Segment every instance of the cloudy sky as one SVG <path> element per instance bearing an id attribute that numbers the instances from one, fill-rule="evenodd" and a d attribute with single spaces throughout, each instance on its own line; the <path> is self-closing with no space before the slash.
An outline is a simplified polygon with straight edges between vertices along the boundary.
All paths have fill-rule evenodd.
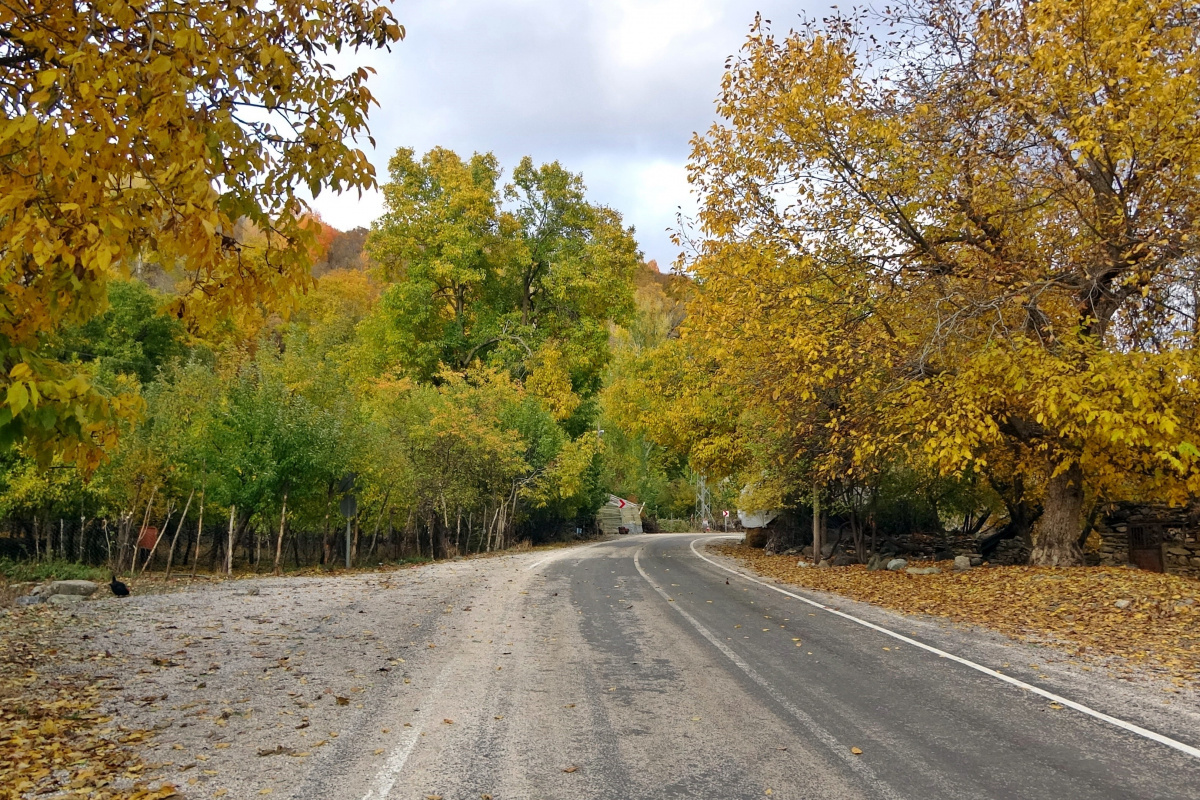
<path id="1" fill-rule="evenodd" d="M 779 31 L 792 27 L 801 12 L 819 13 L 829 6 L 828 0 L 398 0 L 392 8 L 408 34 L 390 54 L 372 54 L 367 61 L 379 71 L 370 84 L 381 105 L 371 115 L 371 129 L 379 146 L 369 154 L 383 182 L 388 158 L 398 146 L 411 146 L 420 153 L 440 144 L 463 153 L 492 150 L 508 170 L 526 153 L 539 162 L 555 160 L 584 176 L 592 199 L 617 208 L 636 231 L 646 257 L 667 268 L 677 254 L 666 231 L 681 206 L 687 213 L 695 206 L 686 181 L 685 165 L 693 132 L 706 130 L 714 120 L 713 107 L 726 57 L 738 51 L 757 10 Z M 328 223 L 342 229 L 367 224 L 383 210 L 379 196 L 321 196 L 314 205 Z"/>

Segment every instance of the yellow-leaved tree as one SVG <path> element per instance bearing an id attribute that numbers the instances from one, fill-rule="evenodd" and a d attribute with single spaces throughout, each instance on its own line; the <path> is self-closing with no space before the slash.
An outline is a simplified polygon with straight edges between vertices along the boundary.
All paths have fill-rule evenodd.
<path id="1" fill-rule="evenodd" d="M 691 179 L 703 194 L 703 245 L 694 267 L 703 292 L 691 315 L 691 336 L 744 391 L 745 401 L 808 449 L 818 479 L 831 480 L 901 456 L 954 475 L 972 471 L 988 476 L 1014 513 L 1033 521 L 1034 564 L 1078 564 L 1084 504 L 1130 498 L 1181 501 L 1199 489 L 1196 255 L 1200 190 L 1200 6 L 1189 0 L 910 0 L 880 15 L 836 17 L 778 37 L 760 22 L 726 75 L 718 105 L 723 121 L 694 142 Z"/>
<path id="2" fill-rule="evenodd" d="M 106 395 L 92 385 L 82 367 L 47 356 L 47 344 L 64 325 L 79 324 L 105 309 L 107 281 L 146 262 L 158 264 L 179 286 L 171 311 L 194 326 L 236 307 L 274 304 L 306 280 L 312 229 L 305 224 L 303 194 L 374 186 L 374 172 L 353 139 L 366 133 L 366 114 L 374 100 L 366 85 L 368 68 L 340 71 L 328 63 L 335 53 L 390 46 L 404 32 L 380 0 L 244 0 L 229 3 L 194 0 L 25 0 L 0 6 L 0 337 L 0 449 L 20 444 L 43 460 L 56 456 L 93 466 L 115 435 L 115 419 L 134 410 L 132 397 Z M 239 242 L 235 229 L 243 222 L 264 233 L 254 245 Z"/>

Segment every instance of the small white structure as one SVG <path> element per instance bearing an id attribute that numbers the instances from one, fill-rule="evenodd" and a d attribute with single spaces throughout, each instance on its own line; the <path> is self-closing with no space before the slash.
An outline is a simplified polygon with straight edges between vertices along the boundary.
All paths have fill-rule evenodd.
<path id="1" fill-rule="evenodd" d="M 738 508 L 737 514 L 742 526 L 747 529 L 758 528 L 764 527 L 772 521 L 778 516 L 778 512 L 774 511 L 746 511 Z"/>
<path id="2" fill-rule="evenodd" d="M 605 534 L 615 534 L 620 533 L 620 529 L 624 528 L 626 533 L 637 534 L 643 533 L 641 515 L 643 506 L 625 499 L 610 495 L 608 503 L 601 507 L 597 513 L 597 524 Z"/>
<path id="3" fill-rule="evenodd" d="M 778 512 L 773 510 L 746 510 L 740 506 L 752 507 L 755 503 L 754 496 L 757 486 L 752 483 L 743 487 L 739 499 L 738 517 L 744 529 L 751 529 L 764 528 L 778 516 Z"/>

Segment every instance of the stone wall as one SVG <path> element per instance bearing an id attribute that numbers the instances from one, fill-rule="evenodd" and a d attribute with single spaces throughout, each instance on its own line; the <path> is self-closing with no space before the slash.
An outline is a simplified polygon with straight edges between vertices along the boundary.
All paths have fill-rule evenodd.
<path id="1" fill-rule="evenodd" d="M 1129 527 L 1136 525 L 1157 525 L 1162 533 L 1162 553 L 1165 572 L 1200 579 L 1200 505 L 1194 504 L 1188 507 L 1146 506 L 1119 505 L 1099 520 L 1094 528 L 1099 540 L 1090 539 L 1089 556 L 1105 565 L 1125 565 L 1129 559 Z"/>

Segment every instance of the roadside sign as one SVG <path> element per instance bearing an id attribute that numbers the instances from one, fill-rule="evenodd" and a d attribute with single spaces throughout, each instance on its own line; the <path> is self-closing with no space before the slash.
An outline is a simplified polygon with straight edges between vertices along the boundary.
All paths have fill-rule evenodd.
<path id="1" fill-rule="evenodd" d="M 351 494 L 347 494 L 340 502 L 340 510 L 343 516 L 347 518 L 351 518 L 355 516 L 357 509 L 357 503 L 355 495 Z"/>

